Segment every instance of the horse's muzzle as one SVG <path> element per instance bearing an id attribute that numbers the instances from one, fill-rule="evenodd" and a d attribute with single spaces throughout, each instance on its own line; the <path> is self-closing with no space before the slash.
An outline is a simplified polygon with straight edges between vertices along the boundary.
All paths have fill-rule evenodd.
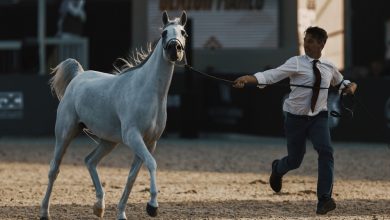
<path id="1" fill-rule="evenodd" d="M 167 45 L 167 49 L 170 50 L 175 49 L 173 50 L 182 51 L 184 49 L 180 41 L 175 39 L 173 39 L 169 41 Z"/>
<path id="2" fill-rule="evenodd" d="M 184 49 L 180 41 L 176 40 L 170 40 L 167 45 L 166 47 L 167 53 L 168 51 L 169 58 L 171 61 L 175 61 L 178 60 Z"/>

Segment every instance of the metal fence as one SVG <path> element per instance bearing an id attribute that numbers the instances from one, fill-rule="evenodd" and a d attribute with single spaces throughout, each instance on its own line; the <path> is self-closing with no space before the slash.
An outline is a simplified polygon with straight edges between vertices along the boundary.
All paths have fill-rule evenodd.
<path id="1" fill-rule="evenodd" d="M 43 42 L 45 53 L 44 57 L 38 56 L 38 51 L 36 52 L 38 59 L 44 59 L 43 66 L 44 69 L 42 73 L 47 73 L 60 62 L 68 58 L 73 58 L 79 61 L 82 66 L 87 70 L 89 67 L 89 42 L 87 38 L 81 37 L 53 37 L 49 38 L 45 38 Z M 28 38 L 22 41 L 12 40 L 0 41 L 0 74 L 12 74 L 25 72 L 22 62 L 22 58 L 27 48 L 37 48 L 38 43 L 36 38 Z M 36 66 L 38 66 L 37 62 Z"/>
<path id="2" fill-rule="evenodd" d="M 22 45 L 23 44 L 19 41 L 0 41 L 0 72 L 3 73 L 14 73 L 19 71 L 20 69 L 20 56 Z"/>
<path id="3" fill-rule="evenodd" d="M 88 51 L 89 47 L 87 38 L 79 37 L 75 37 L 73 38 L 46 38 L 45 45 L 52 48 L 52 53 L 48 55 L 48 62 L 49 66 L 54 66 L 60 62 L 68 58 L 73 58 L 79 61 L 82 66 L 87 69 L 89 66 L 89 60 Z"/>

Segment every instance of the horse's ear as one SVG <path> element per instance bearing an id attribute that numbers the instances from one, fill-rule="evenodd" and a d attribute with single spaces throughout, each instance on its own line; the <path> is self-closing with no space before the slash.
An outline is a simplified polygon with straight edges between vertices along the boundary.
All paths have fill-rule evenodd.
<path id="1" fill-rule="evenodd" d="M 164 26 L 168 24 L 169 19 L 168 16 L 167 11 L 163 11 L 162 21 L 163 21 Z"/>
<path id="2" fill-rule="evenodd" d="M 186 26 L 185 25 L 187 21 L 187 16 L 186 11 L 183 11 L 180 19 L 180 22 L 182 26 Z"/>

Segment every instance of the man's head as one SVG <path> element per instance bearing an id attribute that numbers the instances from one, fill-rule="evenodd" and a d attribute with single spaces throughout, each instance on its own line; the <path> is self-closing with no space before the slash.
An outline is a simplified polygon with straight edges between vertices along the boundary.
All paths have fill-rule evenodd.
<path id="1" fill-rule="evenodd" d="M 328 37 L 327 32 L 323 29 L 319 27 L 310 27 L 305 30 L 304 44 L 305 54 L 312 58 L 317 59 L 321 57 L 321 52 L 324 47 Z"/>

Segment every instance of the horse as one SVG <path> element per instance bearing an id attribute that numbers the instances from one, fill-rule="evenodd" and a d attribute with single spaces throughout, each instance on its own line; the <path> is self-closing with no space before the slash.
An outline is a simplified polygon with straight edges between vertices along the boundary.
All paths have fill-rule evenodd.
<path id="1" fill-rule="evenodd" d="M 157 215 L 158 209 L 156 175 L 157 163 L 152 155 L 156 147 L 157 142 L 165 129 L 167 117 L 167 97 L 173 74 L 175 63 L 181 61 L 185 55 L 184 51 L 187 35 L 184 27 L 187 21 L 187 15 L 184 10 L 179 18 L 170 19 L 165 10 L 162 14 L 163 26 L 161 36 L 154 49 L 150 51 L 144 59 L 134 59 L 138 61 L 135 66 L 128 62 L 119 69 L 119 74 L 106 73 L 90 70 L 84 71 L 81 65 L 76 60 L 68 58 L 53 69 L 54 76 L 50 79 L 49 83 L 52 90 L 57 96 L 60 101 L 58 105 L 55 128 L 55 143 L 54 156 L 50 163 L 47 189 L 40 208 L 40 220 L 49 219 L 49 202 L 54 183 L 59 173 L 59 168 L 64 154 L 72 139 L 85 129 L 91 131 L 99 139 L 99 145 L 83 160 L 89 172 L 96 191 L 96 202 L 93 207 L 93 213 L 99 217 L 103 217 L 105 206 L 105 193 L 101 184 L 96 168 L 101 159 L 112 151 L 118 144 L 122 143 L 134 152 L 134 158 L 123 193 L 117 207 L 117 219 L 126 219 L 125 209 L 128 198 L 143 162 L 149 171 L 150 179 L 150 200 L 146 206 L 147 214 L 153 217 Z"/>

